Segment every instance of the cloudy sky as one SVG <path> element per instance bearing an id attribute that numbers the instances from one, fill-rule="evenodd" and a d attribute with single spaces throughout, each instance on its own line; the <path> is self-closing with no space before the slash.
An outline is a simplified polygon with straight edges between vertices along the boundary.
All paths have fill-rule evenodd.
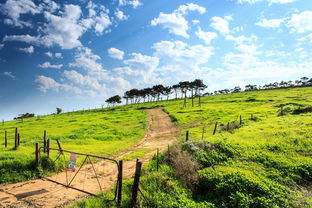
<path id="1" fill-rule="evenodd" d="M 311 77 L 312 67 L 311 49 L 312 41 L 312 0 L 306 0 L 153 0 L 78 0 L 72 1 L 34 0 L 0 0 L 0 119 L 10 119 L 20 113 L 32 112 L 38 114 L 54 112 L 56 107 L 61 107 L 64 111 L 100 106 L 110 95 L 121 94 L 126 90 L 151 86 L 158 83 L 169 85 L 185 80 L 202 79 L 208 86 L 208 91 L 250 84 L 261 84 L 273 81 L 293 80 L 303 76 Z"/>

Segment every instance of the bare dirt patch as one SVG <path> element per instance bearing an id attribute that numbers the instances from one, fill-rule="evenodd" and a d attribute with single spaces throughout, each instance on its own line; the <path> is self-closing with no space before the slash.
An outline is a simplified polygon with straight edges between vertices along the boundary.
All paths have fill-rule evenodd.
<path id="1" fill-rule="evenodd" d="M 88 196 L 84 193 L 49 181 L 50 180 L 42 179 L 37 179 L 19 183 L 3 185 L 0 186 L 0 207 L 17 207 L 26 208 L 33 207 L 43 207 L 47 208 L 54 207 L 63 207 L 76 200 Z M 160 108 L 147 110 L 149 123 L 147 135 L 133 147 L 126 151 L 120 153 L 114 158 L 119 160 L 141 148 L 155 149 L 153 151 L 149 151 L 144 157 L 139 159 L 144 163 L 147 163 L 151 157 L 155 154 L 158 147 L 161 152 L 166 150 L 168 145 L 172 144 L 176 139 L 177 130 L 176 126 L 172 123 L 170 117 Z M 98 192 L 100 191 L 97 178 L 95 176 L 92 165 L 85 165 L 77 175 L 70 186 L 91 192 Z M 115 184 L 117 175 L 117 168 L 115 164 L 106 161 L 102 161 L 95 164 L 95 169 L 103 191 L 108 189 Z M 135 159 L 124 162 L 123 168 L 123 175 L 125 179 L 133 176 L 135 168 Z M 66 177 L 64 171 L 53 176 L 49 177 L 49 179 L 55 180 L 61 183 L 65 183 Z M 70 179 L 76 173 L 72 172 L 69 176 Z"/>

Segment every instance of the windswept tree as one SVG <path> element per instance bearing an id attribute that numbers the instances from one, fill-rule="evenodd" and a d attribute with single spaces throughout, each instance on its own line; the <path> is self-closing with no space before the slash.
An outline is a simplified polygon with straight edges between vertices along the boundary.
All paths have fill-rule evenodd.
<path id="1" fill-rule="evenodd" d="M 189 81 L 185 81 L 183 82 L 179 82 L 179 84 L 182 95 L 184 95 L 184 102 L 183 107 L 186 107 L 187 91 L 188 91 L 190 87 L 190 83 Z"/>
<path id="2" fill-rule="evenodd" d="M 180 88 L 179 84 L 176 84 L 171 87 L 175 93 L 175 99 L 177 99 L 178 92 Z"/>
<path id="3" fill-rule="evenodd" d="M 108 98 L 105 102 L 109 104 L 107 105 L 112 104 L 110 105 L 115 106 L 116 103 L 121 103 L 121 97 L 119 95 L 115 95 L 115 96 Z"/>
<path id="4" fill-rule="evenodd" d="M 56 109 L 56 113 L 59 114 L 62 112 L 62 109 L 58 107 Z"/>
<path id="5" fill-rule="evenodd" d="M 198 105 L 201 106 L 201 91 L 205 90 L 207 87 L 203 82 L 203 81 L 199 79 L 195 79 L 192 83 L 192 87 L 193 87 L 195 91 L 195 95 L 198 96 Z M 192 107 L 193 105 L 193 100 L 192 102 Z"/>
<path id="6" fill-rule="evenodd" d="M 231 93 L 236 93 L 241 92 L 241 87 L 237 86 L 235 87 L 231 90 L 233 92 Z"/>

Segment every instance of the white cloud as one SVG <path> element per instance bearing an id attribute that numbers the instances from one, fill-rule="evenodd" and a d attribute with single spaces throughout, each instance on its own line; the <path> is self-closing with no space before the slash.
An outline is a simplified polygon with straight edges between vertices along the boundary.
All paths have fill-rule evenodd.
<path id="1" fill-rule="evenodd" d="M 31 0 L 7 0 L 5 3 L 0 5 L 0 10 L 3 14 L 7 16 L 8 17 L 4 19 L 4 23 L 10 25 L 17 27 L 31 26 L 31 22 L 22 21 L 20 18 L 21 15 L 30 13 L 31 14 L 35 14 L 40 13 L 40 8 Z"/>
<path id="2" fill-rule="evenodd" d="M 31 54 L 34 52 L 34 47 L 32 46 L 28 46 L 30 47 L 23 48 L 19 48 L 20 51 Z"/>
<path id="3" fill-rule="evenodd" d="M 292 32 L 303 33 L 312 31 L 312 11 L 305 11 L 298 14 L 293 14 L 291 18 L 287 23 L 286 26 L 290 28 Z"/>
<path id="4" fill-rule="evenodd" d="M 270 5 L 275 3 L 279 4 L 283 4 L 295 2 L 297 0 L 238 0 L 238 3 L 247 3 L 252 4 L 263 1 L 267 1 Z"/>
<path id="5" fill-rule="evenodd" d="M 63 58 L 62 55 L 62 53 L 56 53 L 54 54 L 55 58 Z"/>
<path id="6" fill-rule="evenodd" d="M 37 75 L 36 81 L 39 85 L 39 90 L 44 93 L 45 93 L 49 90 L 53 90 L 57 92 L 61 90 L 69 91 L 73 92 L 77 94 L 81 94 L 82 92 L 83 91 L 79 88 L 68 84 L 63 84 L 56 82 L 53 78 L 44 76 L 43 75 L 39 75 L 38 77 Z"/>
<path id="7" fill-rule="evenodd" d="M 140 69 L 140 68 L 145 70 L 151 70 L 155 69 L 158 65 L 159 64 L 159 60 L 157 57 L 145 55 L 138 53 L 133 53 L 129 55 L 131 55 L 131 58 L 124 61 L 124 64 L 126 64 L 132 67 L 133 68 Z"/>
<path id="8" fill-rule="evenodd" d="M 45 53 L 45 55 L 49 56 L 47 57 L 53 58 L 53 53 L 48 51 L 48 52 Z"/>
<path id="9" fill-rule="evenodd" d="M 124 52 L 121 50 L 114 48 L 110 48 L 109 50 L 108 48 L 108 53 L 109 57 L 116 59 L 122 60 L 124 56 Z"/>
<path id="10" fill-rule="evenodd" d="M 77 67 L 82 68 L 88 71 L 105 71 L 100 63 L 98 63 L 98 60 L 102 59 L 99 56 L 92 53 L 91 49 L 84 47 L 80 47 L 78 50 L 78 51 L 75 56 L 75 62 L 70 63 L 69 66 L 72 67 Z"/>
<path id="11" fill-rule="evenodd" d="M 50 47 L 54 45 L 58 45 L 63 49 L 72 49 L 78 47 L 82 45 L 79 39 L 88 29 L 93 29 L 97 35 L 100 35 L 106 31 L 108 27 L 112 24 L 108 14 L 110 11 L 103 6 L 98 6 L 96 5 L 91 8 L 97 9 L 99 15 L 95 15 L 90 18 L 82 19 L 82 12 L 80 6 L 76 5 L 68 4 L 64 4 L 64 10 L 59 12 L 60 16 L 58 16 L 51 12 L 47 11 L 43 12 L 44 16 L 47 21 L 43 26 L 39 26 L 39 34 L 35 36 L 28 35 L 6 35 L 2 41 L 20 41 Z"/>
<path id="12" fill-rule="evenodd" d="M 279 19 L 263 19 L 255 24 L 258 26 L 268 28 L 279 28 L 281 24 L 285 19 L 283 18 Z"/>
<path id="13" fill-rule="evenodd" d="M 12 78 L 14 81 L 15 77 L 12 73 L 13 72 L 3 72 L 2 75 Z"/>
<path id="14" fill-rule="evenodd" d="M 63 64 L 52 64 L 49 62 L 45 62 L 43 63 L 38 65 L 38 67 L 43 68 L 50 68 L 59 69 L 63 67 Z"/>
<path id="15" fill-rule="evenodd" d="M 200 28 L 199 26 L 197 31 L 195 31 L 196 36 L 201 39 L 205 41 L 204 42 L 207 44 L 210 44 L 212 40 L 218 37 L 218 35 L 216 33 L 212 32 L 208 32 L 202 31 L 201 26 Z"/>
<path id="16" fill-rule="evenodd" d="M 69 80 L 75 83 L 82 85 L 88 86 L 94 89 L 99 89 L 103 86 L 101 86 L 96 78 L 88 76 L 85 76 L 81 74 L 74 70 L 69 71 L 65 70 L 63 74 L 63 76 L 67 78 Z"/>
<path id="17" fill-rule="evenodd" d="M 0 51 L 4 46 L 4 44 L 0 44 Z"/>
<path id="18" fill-rule="evenodd" d="M 211 22 L 210 26 L 219 32 L 223 35 L 225 35 L 229 33 L 230 31 L 229 27 L 229 23 L 227 19 L 220 17 L 215 16 L 211 18 Z"/>
<path id="19" fill-rule="evenodd" d="M 124 12 L 118 9 L 115 11 L 115 17 L 116 15 L 117 19 L 121 20 L 125 20 L 128 19 L 128 16 L 124 14 Z"/>
<path id="20" fill-rule="evenodd" d="M 200 22 L 200 21 L 196 19 L 191 21 L 193 22 L 191 23 L 195 24 L 199 24 Z"/>
<path id="21" fill-rule="evenodd" d="M 122 6 L 130 5 L 135 9 L 143 4 L 138 0 L 119 0 L 119 5 Z"/>
<path id="22" fill-rule="evenodd" d="M 190 11 L 196 11 L 202 14 L 206 12 L 205 8 L 195 4 L 191 3 L 188 3 L 190 4 L 178 6 L 180 7 L 172 12 L 174 13 L 165 14 L 167 13 L 160 12 L 159 16 L 151 21 L 151 25 L 154 26 L 161 25 L 164 29 L 168 29 L 169 33 L 170 33 L 181 36 L 186 38 L 190 38 L 187 32 L 189 28 L 188 23 L 184 16 Z"/>

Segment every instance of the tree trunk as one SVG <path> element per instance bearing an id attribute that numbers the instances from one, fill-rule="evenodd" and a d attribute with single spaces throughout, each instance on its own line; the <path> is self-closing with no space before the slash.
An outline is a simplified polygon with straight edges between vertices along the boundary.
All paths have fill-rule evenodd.
<path id="1" fill-rule="evenodd" d="M 193 88 L 191 91 L 192 105 L 193 108 L 194 106 L 194 99 Z"/>

